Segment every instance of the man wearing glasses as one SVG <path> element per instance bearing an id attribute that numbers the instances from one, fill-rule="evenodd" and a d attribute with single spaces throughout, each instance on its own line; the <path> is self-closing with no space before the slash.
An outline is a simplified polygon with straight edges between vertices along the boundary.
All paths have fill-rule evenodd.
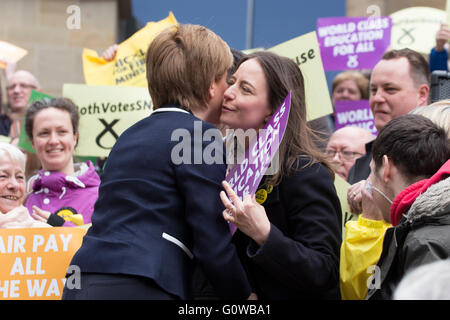
<path id="1" fill-rule="evenodd" d="M 24 70 L 20 70 L 13 73 L 7 80 L 7 92 L 9 107 L 7 114 L 0 114 L 0 134 L 8 136 L 12 138 L 13 144 L 19 136 L 22 122 L 31 93 L 32 90 L 40 90 L 40 86 L 38 80 L 29 72 Z"/>
<path id="2" fill-rule="evenodd" d="M 347 180 L 348 173 L 355 162 L 357 158 L 359 158 L 365 154 L 365 144 L 375 139 L 375 136 L 368 131 L 359 127 L 351 127 L 349 126 L 336 130 L 330 138 L 326 150 L 326 152 L 333 166 L 333 170 L 344 179 Z"/>

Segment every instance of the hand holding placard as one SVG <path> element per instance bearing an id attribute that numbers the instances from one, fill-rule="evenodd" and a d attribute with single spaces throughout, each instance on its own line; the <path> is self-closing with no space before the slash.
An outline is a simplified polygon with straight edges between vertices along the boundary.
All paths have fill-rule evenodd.
<path id="1" fill-rule="evenodd" d="M 282 139 L 287 126 L 290 109 L 290 100 L 291 94 L 289 93 L 281 105 L 266 124 L 263 129 L 259 131 L 257 136 L 251 142 L 249 146 L 245 151 L 245 157 L 242 162 L 235 165 L 229 172 L 226 177 L 226 181 L 234 191 L 237 196 L 242 200 L 246 194 L 254 195 L 263 176 L 275 156 Z M 232 234 L 236 229 L 231 226 Z M 245 137 L 243 145 L 245 145 Z M 276 170 L 279 168 L 271 168 Z"/>
<path id="2" fill-rule="evenodd" d="M 257 202 L 254 195 L 246 194 L 243 201 L 239 198 L 227 182 L 223 180 L 222 184 L 227 194 L 221 190 L 220 197 L 226 208 L 222 213 L 225 220 L 231 223 L 240 229 L 244 233 L 255 241 L 260 246 L 268 237 L 270 230 L 270 222 L 265 211 L 264 207 Z M 229 200 L 227 197 L 228 194 Z"/>

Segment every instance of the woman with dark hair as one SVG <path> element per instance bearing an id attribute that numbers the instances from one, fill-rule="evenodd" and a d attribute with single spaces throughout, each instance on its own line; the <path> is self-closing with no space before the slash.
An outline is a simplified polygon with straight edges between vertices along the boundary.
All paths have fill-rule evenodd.
<path id="1" fill-rule="evenodd" d="M 100 183 L 100 179 L 91 162 L 74 163 L 73 155 L 78 139 L 78 127 L 79 119 L 78 108 L 71 100 L 63 98 L 46 99 L 32 103 L 28 109 L 25 118 L 25 130 L 42 165 L 42 169 L 34 176 L 30 178 L 29 184 L 31 184 L 32 190 L 26 201 L 26 206 L 35 219 L 44 221 L 54 226 L 72 226 L 90 224 L 91 218 L 98 195 L 98 190 Z"/>
<path id="2" fill-rule="evenodd" d="M 224 95 L 221 122 L 233 129 L 260 130 L 291 91 L 291 106 L 286 131 L 279 147 L 279 169 L 274 175 L 264 177 L 258 188 L 267 195 L 267 199 L 258 199 L 261 205 L 252 197 L 248 195 L 241 201 L 227 183 L 222 183 L 233 204 L 222 191 L 220 195 L 226 208 L 223 212 L 224 219 L 235 224 L 239 230 L 234 234 L 234 239 L 253 286 L 253 291 L 262 299 L 339 299 L 339 250 L 341 239 L 341 211 L 339 202 L 333 183 L 334 174 L 324 155 L 318 150 L 312 140 L 313 134 L 306 121 L 305 93 L 302 73 L 295 63 L 289 59 L 267 52 L 257 52 L 249 55 L 242 59 L 234 75 L 230 77 L 229 86 Z"/>

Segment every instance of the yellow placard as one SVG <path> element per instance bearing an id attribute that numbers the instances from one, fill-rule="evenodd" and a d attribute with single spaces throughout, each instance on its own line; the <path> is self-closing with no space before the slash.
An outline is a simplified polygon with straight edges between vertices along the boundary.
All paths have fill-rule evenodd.
<path id="1" fill-rule="evenodd" d="M 66 279 L 66 272 L 73 256 L 81 245 L 86 230 L 79 228 L 61 227 L 45 228 L 0 229 L 0 300 L 60 300 Z"/>
<path id="2" fill-rule="evenodd" d="M 446 3 L 446 10 L 445 8 L 446 14 L 446 19 L 447 17 L 446 21 L 449 26 L 450 24 L 450 0 L 447 0 Z"/>
<path id="3" fill-rule="evenodd" d="M 313 31 L 268 49 L 267 50 L 292 59 L 298 64 L 302 72 L 304 78 L 307 114 L 307 120 L 309 121 L 332 113 L 333 110 L 321 57 L 316 32 Z"/>
<path id="4" fill-rule="evenodd" d="M 0 60 L 2 59 L 6 59 L 6 60 L 11 62 L 16 63 L 25 56 L 28 52 L 28 51 L 24 49 L 7 42 L 3 41 L 0 41 Z M 6 66 L 5 62 L 0 62 L 0 67 L 5 68 Z"/>
<path id="5" fill-rule="evenodd" d="M 344 226 L 347 221 L 351 221 L 358 220 L 358 216 L 357 214 L 353 214 L 350 212 L 350 208 L 348 203 L 347 200 L 347 191 L 350 186 L 350 184 L 341 177 L 340 176 L 336 174 L 335 176 L 334 185 L 340 202 L 342 213 L 342 224 L 343 236 L 345 230 Z"/>
<path id="6" fill-rule="evenodd" d="M 254 48 L 242 50 L 240 51 L 245 54 L 250 54 L 254 52 L 260 51 L 264 51 L 264 48 L 262 47 L 256 47 L 258 48 Z"/>
<path id="7" fill-rule="evenodd" d="M 145 57 L 149 45 L 154 38 L 163 30 L 167 28 L 178 24 L 171 11 L 168 17 L 158 22 L 148 22 L 145 27 L 138 31 L 125 41 L 119 44 L 115 57 L 112 61 L 107 61 L 103 58 L 98 56 L 96 51 L 89 49 L 84 49 L 82 54 L 83 60 L 83 69 L 86 84 L 93 85 L 110 85 L 147 87 Z"/>
<path id="8" fill-rule="evenodd" d="M 435 40 L 435 36 L 442 23 L 447 21 L 447 16 L 446 11 L 427 7 L 411 7 L 392 13 L 390 16 L 392 20 L 391 41 L 391 48 L 396 49 L 409 48 L 424 54 L 429 54 L 432 48 L 436 45 Z"/>
<path id="9" fill-rule="evenodd" d="M 0 142 L 3 142 L 10 143 L 11 139 L 10 137 L 2 135 L 0 135 Z"/>
<path id="10" fill-rule="evenodd" d="M 72 100 L 78 107 L 80 116 L 79 129 L 79 141 L 74 153 L 78 156 L 82 156 L 107 157 L 109 153 L 119 136 L 128 128 L 140 120 L 150 115 L 153 109 L 153 106 L 147 88 L 116 86 L 93 86 L 78 84 L 65 84 L 63 87 L 63 96 Z"/>

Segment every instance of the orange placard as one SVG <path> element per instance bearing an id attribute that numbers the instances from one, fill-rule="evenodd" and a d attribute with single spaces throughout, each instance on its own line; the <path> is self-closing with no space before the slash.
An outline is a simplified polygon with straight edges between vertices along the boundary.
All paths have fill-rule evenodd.
<path id="1" fill-rule="evenodd" d="M 85 229 L 70 227 L 54 227 L 50 228 L 0 229 L 0 300 L 60 300 L 66 279 L 65 275 L 72 257 L 81 245 L 83 236 L 87 233 Z"/>

